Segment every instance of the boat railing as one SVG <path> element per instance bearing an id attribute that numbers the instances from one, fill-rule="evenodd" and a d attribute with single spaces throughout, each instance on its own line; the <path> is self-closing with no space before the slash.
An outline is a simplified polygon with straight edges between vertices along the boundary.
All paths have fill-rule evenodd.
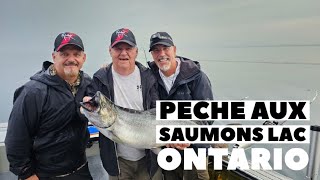
<path id="1" fill-rule="evenodd" d="M 307 169 L 306 178 L 304 179 L 312 180 L 316 180 L 320 179 L 319 173 L 320 169 L 320 152 L 319 154 L 320 148 L 320 126 L 314 125 L 310 127 L 311 131 L 310 136 L 309 155 L 309 163 Z"/>

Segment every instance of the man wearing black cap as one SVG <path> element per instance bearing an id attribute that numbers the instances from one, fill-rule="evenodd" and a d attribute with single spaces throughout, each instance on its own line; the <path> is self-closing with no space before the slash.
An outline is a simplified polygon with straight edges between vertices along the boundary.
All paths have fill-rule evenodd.
<path id="1" fill-rule="evenodd" d="M 161 100 L 213 100 L 213 95 L 210 81 L 204 72 L 200 70 L 200 66 L 198 62 L 182 57 L 176 55 L 176 47 L 173 42 L 172 38 L 167 32 L 157 32 L 150 37 L 150 51 L 154 61 L 148 63 L 154 74 L 157 79 L 159 96 Z M 166 180 L 193 179 L 209 179 L 208 170 L 196 170 L 194 166 L 192 171 L 184 171 L 182 162 L 177 169 L 172 171 L 162 171 Z M 182 153 L 184 148 L 188 147 L 193 148 L 197 151 L 198 147 L 206 148 L 210 145 L 198 144 L 168 144 L 167 147 L 176 148 Z M 196 121 L 202 124 L 207 124 L 207 121 Z"/>
<path id="2" fill-rule="evenodd" d="M 47 61 L 43 63 L 43 68 L 29 79 L 32 79 L 14 92 L 14 105 L 8 123 L 8 127 L 5 142 L 7 155 L 10 165 L 10 171 L 17 175 L 19 179 L 37 180 L 38 179 L 49 179 L 88 180 L 92 179 L 88 167 L 85 151 L 89 138 L 89 133 L 87 127 L 88 120 L 79 112 L 80 108 L 79 103 L 85 95 L 87 87 L 91 82 L 91 78 L 80 70 L 86 58 L 82 41 L 78 35 L 68 32 L 64 32 L 57 36 L 54 43 L 54 51 L 52 54 L 53 63 Z"/>
<path id="3" fill-rule="evenodd" d="M 107 66 L 102 68 L 95 73 L 93 77 L 93 81 L 89 95 L 93 96 L 95 92 L 99 90 L 118 106 L 138 110 L 147 110 L 155 107 L 158 96 L 156 88 L 156 80 L 150 70 L 145 67 L 140 63 L 136 61 L 138 51 L 134 34 L 128 28 L 122 28 L 117 30 L 112 34 L 109 49 L 110 56 L 112 57 L 112 63 Z M 135 179 L 139 180 L 156 179 L 161 179 L 161 169 L 157 166 L 156 156 L 152 151 L 143 149 L 137 149 L 123 144 L 115 143 L 100 133 L 99 136 L 100 154 L 103 165 L 109 175 L 109 180 L 114 180 Z M 85 96 L 84 101 L 90 100 Z"/>

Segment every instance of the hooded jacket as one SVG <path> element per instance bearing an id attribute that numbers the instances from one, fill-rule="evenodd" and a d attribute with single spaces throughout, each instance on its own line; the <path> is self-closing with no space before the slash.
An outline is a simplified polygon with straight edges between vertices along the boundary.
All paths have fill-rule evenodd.
<path id="1" fill-rule="evenodd" d="M 156 80 L 153 75 L 150 69 L 148 69 L 138 62 L 134 62 L 138 67 L 140 71 L 141 79 L 142 91 L 143 101 L 143 105 L 144 111 L 156 107 L 156 100 L 158 100 L 157 85 Z M 120 171 L 118 164 L 118 159 L 116 149 L 116 144 L 111 140 L 100 133 L 99 138 L 100 154 L 103 166 L 110 176 L 115 176 L 119 175 Z M 112 71 L 112 63 L 105 67 L 100 69 L 95 73 L 93 77 L 93 81 L 89 88 L 89 95 L 92 96 L 97 92 L 95 91 L 101 91 L 105 95 L 112 101 L 114 102 L 114 91 Z M 153 176 L 158 168 L 156 156 L 152 151 L 146 149 L 146 157 L 148 165 L 147 166 L 150 177 L 154 177 Z"/>
<path id="2" fill-rule="evenodd" d="M 89 133 L 87 127 L 87 119 L 79 112 L 80 108 L 79 103 L 86 93 L 86 89 L 92 79 L 86 74 L 80 71 L 81 81 L 78 90 L 74 97 L 68 83 L 56 75 L 52 76 L 48 74 L 47 69 L 53 63 L 47 62 L 43 62 L 43 69 L 30 78 L 31 80 L 15 91 L 13 108 L 9 118 L 7 133 L 5 141 L 7 155 L 10 165 L 10 171 L 17 175 L 23 179 L 35 174 L 40 177 L 50 177 L 69 173 L 75 170 L 86 162 L 86 156 L 85 151 L 87 143 L 89 139 Z"/>
<path id="3" fill-rule="evenodd" d="M 156 62 L 148 62 L 148 64 L 157 79 L 158 85 L 159 96 L 161 100 L 213 100 L 213 96 L 212 89 L 210 81 L 204 72 L 200 70 L 200 66 L 199 62 L 188 59 L 183 57 L 177 56 L 181 62 L 180 68 L 180 72 L 177 77 L 172 87 L 168 93 L 166 90 L 164 83 L 159 74 L 159 69 L 155 63 Z"/>
<path id="4" fill-rule="evenodd" d="M 213 96 L 212 89 L 210 81 L 204 72 L 200 70 L 200 65 L 197 61 L 193 61 L 189 59 L 183 57 L 177 56 L 180 60 L 181 63 L 180 68 L 180 72 L 177 76 L 172 87 L 168 93 L 166 90 L 165 85 L 159 73 L 159 69 L 153 60 L 153 62 L 148 62 L 148 64 L 157 79 L 159 96 L 161 100 L 213 100 Z M 206 144 L 190 144 L 195 150 L 198 147 L 210 147 Z M 196 121 L 200 124 L 206 124 L 211 123 L 206 121 Z"/>

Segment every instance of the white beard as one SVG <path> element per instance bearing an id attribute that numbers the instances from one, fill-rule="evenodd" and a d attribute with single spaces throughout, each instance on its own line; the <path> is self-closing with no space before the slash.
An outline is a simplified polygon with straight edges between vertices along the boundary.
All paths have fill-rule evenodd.
<path id="1" fill-rule="evenodd" d="M 64 69 L 64 72 L 66 76 L 70 77 L 74 77 L 78 76 L 79 72 L 80 71 L 78 71 L 74 69 L 75 70 L 71 69 Z"/>
<path id="2" fill-rule="evenodd" d="M 165 72 L 169 70 L 171 66 L 171 62 L 169 60 L 168 64 L 164 65 L 159 68 L 160 70 Z"/>

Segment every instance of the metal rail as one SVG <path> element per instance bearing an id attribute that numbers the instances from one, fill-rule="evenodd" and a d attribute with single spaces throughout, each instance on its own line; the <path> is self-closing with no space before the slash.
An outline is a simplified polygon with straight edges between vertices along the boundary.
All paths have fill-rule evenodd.
<path id="1" fill-rule="evenodd" d="M 320 168 L 320 152 L 319 154 L 320 148 L 320 126 L 318 126 L 314 125 L 310 127 L 311 129 L 311 134 L 310 132 L 311 137 L 309 149 L 309 163 L 307 169 L 306 178 L 304 179 L 313 180 L 319 180 L 320 178 L 319 174 Z"/>

